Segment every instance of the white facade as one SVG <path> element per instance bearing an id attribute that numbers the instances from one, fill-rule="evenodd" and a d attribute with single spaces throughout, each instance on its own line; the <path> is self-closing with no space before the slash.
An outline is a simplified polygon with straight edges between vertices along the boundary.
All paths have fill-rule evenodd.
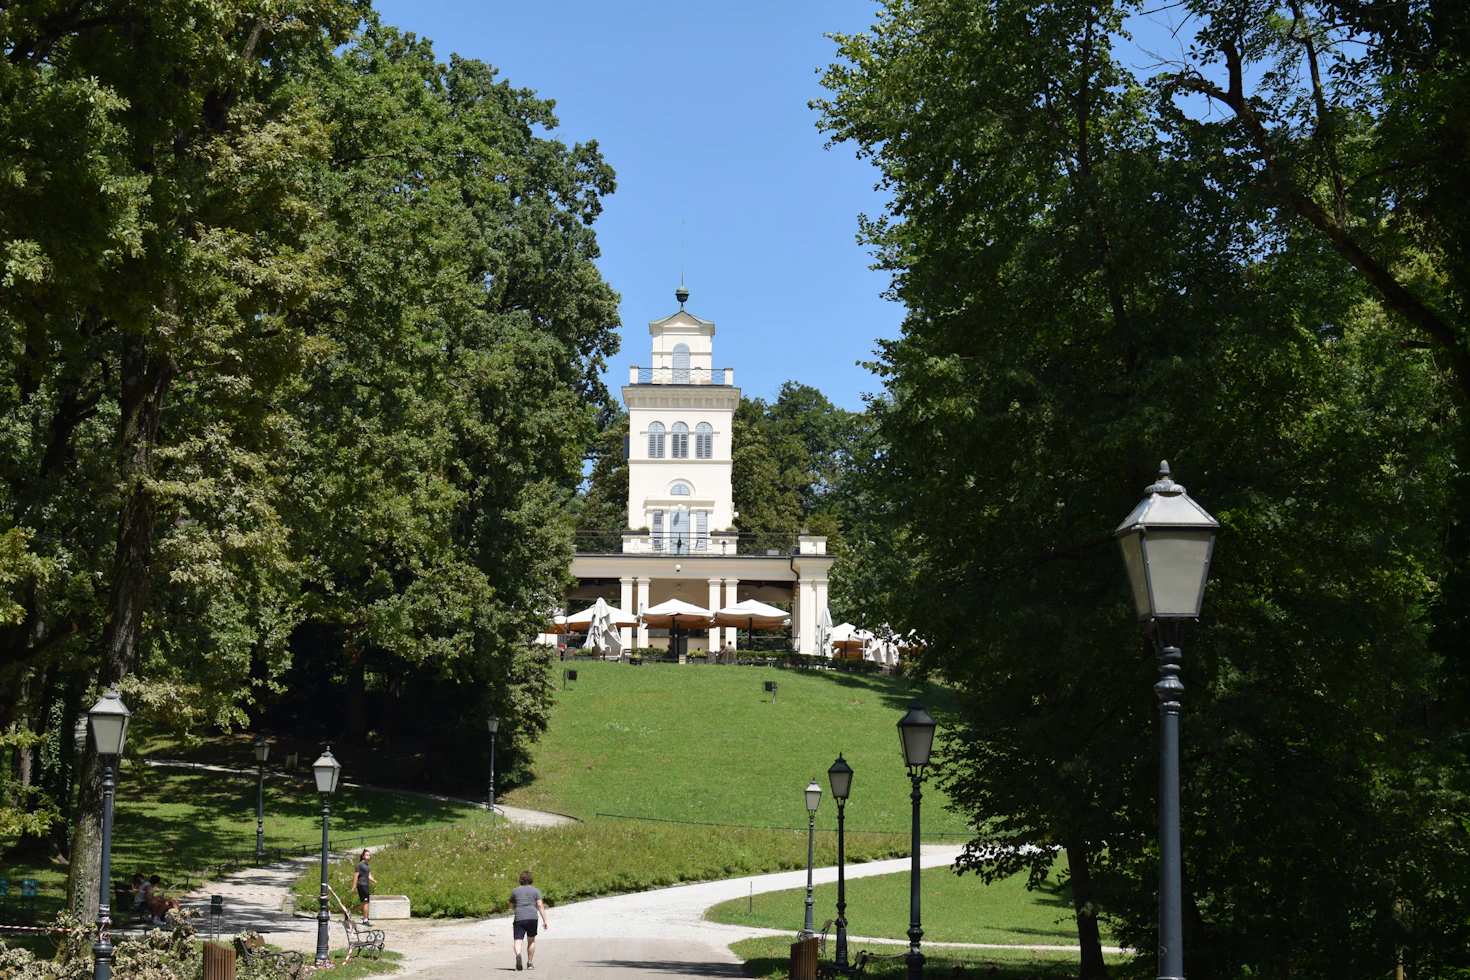
<path id="1" fill-rule="evenodd" d="M 649 367 L 633 366 L 622 394 L 629 417 L 629 486 L 627 530 L 618 553 L 577 553 L 571 570 L 581 583 L 571 597 L 585 599 L 600 595 L 632 613 L 675 597 L 715 610 L 748 598 L 791 605 L 794 644 L 801 653 L 816 653 L 815 625 L 827 602 L 828 572 L 834 560 L 826 554 L 825 538 L 801 535 L 795 547 L 772 549 L 736 535 L 732 492 L 733 416 L 741 398 L 730 368 L 715 367 L 713 352 L 715 325 L 683 310 L 687 293 L 680 289 L 680 311 L 649 324 L 652 358 Z M 708 636 L 689 643 L 690 649 L 718 648 L 737 641 L 735 628 L 707 630 Z M 649 646 L 647 629 L 624 629 L 624 644 Z"/>
<path id="2" fill-rule="evenodd" d="M 649 532 L 645 544 L 682 553 L 710 551 L 710 534 L 734 529 L 731 483 L 733 415 L 740 402 L 740 390 L 733 385 L 733 370 L 713 368 L 712 343 L 716 325 L 682 311 L 649 324 L 653 359 L 651 368 L 632 367 L 629 384 L 622 389 L 630 429 L 628 528 Z M 638 542 L 630 541 L 624 550 L 637 550 Z"/>

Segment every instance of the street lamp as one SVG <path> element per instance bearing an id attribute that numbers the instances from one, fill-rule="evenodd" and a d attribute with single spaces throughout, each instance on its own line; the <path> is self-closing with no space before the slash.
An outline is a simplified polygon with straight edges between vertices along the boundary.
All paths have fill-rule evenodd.
<path id="1" fill-rule="evenodd" d="M 814 937 L 813 909 L 813 892 L 814 826 L 815 816 L 821 800 L 822 790 L 814 777 L 804 791 L 805 803 L 809 813 L 808 873 L 806 890 L 804 927 L 798 936 L 799 941 Z"/>
<path id="2" fill-rule="evenodd" d="M 838 813 L 838 896 L 837 906 L 835 967 L 839 972 L 847 972 L 849 968 L 847 957 L 847 922 L 845 916 L 845 873 L 844 818 L 845 804 L 849 796 L 854 771 L 840 753 L 838 758 L 828 770 L 829 781 L 833 797 L 837 801 Z"/>
<path id="3" fill-rule="evenodd" d="M 258 765 L 258 792 L 256 857 L 257 863 L 262 863 L 264 859 L 263 832 L 263 770 L 269 754 L 270 744 L 264 737 L 258 737 L 254 744 L 254 755 Z"/>
<path id="4" fill-rule="evenodd" d="M 910 950 L 906 957 L 908 980 L 922 980 L 925 959 L 919 948 L 923 931 L 920 924 L 920 858 L 921 854 L 920 823 L 921 784 L 924 768 L 928 765 L 937 724 L 919 701 L 915 700 L 898 724 L 904 760 L 910 774 L 912 810 L 910 924 L 908 931 Z"/>
<path id="5" fill-rule="evenodd" d="M 1146 488 L 1145 497 L 1115 532 L 1121 547 L 1139 620 L 1148 621 L 1159 660 L 1160 679 L 1154 686 L 1160 710 L 1160 861 L 1158 977 L 1162 980 L 1180 980 L 1184 977 L 1182 923 L 1182 869 L 1180 827 L 1179 719 L 1184 688 L 1180 680 L 1181 640 L 1186 622 L 1198 618 L 1219 523 L 1170 478 L 1168 462 L 1163 461 L 1158 481 Z"/>
<path id="6" fill-rule="evenodd" d="M 493 818 L 495 807 L 495 758 L 496 738 L 500 720 L 497 713 L 492 712 L 487 719 L 487 726 L 491 739 L 491 750 L 489 788 L 489 804 L 488 809 Z"/>
<path id="7" fill-rule="evenodd" d="M 123 751 L 130 713 L 114 689 L 109 689 L 87 713 L 96 751 L 103 761 L 103 831 L 101 852 L 98 921 L 98 940 L 94 945 L 94 980 L 110 980 L 113 949 L 109 936 L 110 922 L 110 855 L 115 785 L 113 767 L 114 761 Z"/>
<path id="8" fill-rule="evenodd" d="M 316 964 L 319 968 L 330 964 L 329 935 L 330 920 L 328 883 L 329 841 L 329 798 L 337 789 L 341 769 L 340 765 L 328 747 L 312 766 L 317 791 L 321 794 L 323 803 L 322 816 L 322 843 L 316 960 Z"/>

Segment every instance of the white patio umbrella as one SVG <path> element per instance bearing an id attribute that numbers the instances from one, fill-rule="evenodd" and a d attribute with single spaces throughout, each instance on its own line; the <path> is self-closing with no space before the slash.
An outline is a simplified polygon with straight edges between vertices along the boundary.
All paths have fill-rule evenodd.
<path id="1" fill-rule="evenodd" d="M 678 635 L 681 628 L 702 626 L 706 628 L 714 624 L 714 615 L 710 610 L 679 599 L 672 599 L 649 607 L 640 614 L 641 621 L 651 628 L 666 628 L 671 630 L 671 635 L 677 645 Z"/>
<path id="2" fill-rule="evenodd" d="M 723 608 L 715 612 L 715 624 L 721 626 L 735 626 L 746 625 L 748 630 L 748 640 L 753 644 L 753 630 L 758 626 L 764 629 L 790 625 L 790 616 L 784 610 L 765 604 L 754 599 L 748 599 Z"/>
<path id="3" fill-rule="evenodd" d="M 828 648 L 833 627 L 829 610 L 824 606 L 819 614 L 816 626 L 816 648 L 818 655 L 830 658 L 831 654 Z"/>
<path id="4" fill-rule="evenodd" d="M 578 613 L 565 617 L 565 622 L 568 627 L 589 626 L 595 617 L 600 615 L 610 617 L 611 625 L 616 627 L 633 626 L 638 625 L 638 618 L 636 614 L 630 613 L 618 607 L 611 606 L 600 596 L 593 605 Z"/>
<path id="5" fill-rule="evenodd" d="M 605 656 L 610 652 L 616 655 L 621 654 L 622 644 L 619 632 L 619 626 L 636 624 L 636 618 L 608 606 L 604 599 L 599 597 L 591 608 L 568 618 L 568 623 L 577 622 L 581 617 L 587 620 L 587 636 L 582 649 L 597 649 Z M 616 614 L 622 614 L 621 620 Z"/>

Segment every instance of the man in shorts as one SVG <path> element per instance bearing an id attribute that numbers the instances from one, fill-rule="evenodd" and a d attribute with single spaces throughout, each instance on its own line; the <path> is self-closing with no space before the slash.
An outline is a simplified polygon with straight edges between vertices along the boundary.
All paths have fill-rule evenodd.
<path id="1" fill-rule="evenodd" d="M 519 876 L 520 885 L 511 891 L 511 902 L 513 914 L 513 944 L 516 960 L 516 970 L 522 970 L 521 945 L 523 938 L 526 942 L 525 968 L 534 969 L 533 960 L 538 926 L 537 917 L 539 912 L 542 927 L 549 928 L 545 914 L 545 908 L 541 892 L 533 886 L 532 872 L 524 871 Z"/>
<path id="2" fill-rule="evenodd" d="M 371 852 L 365 848 L 360 855 L 360 859 L 356 866 L 353 879 L 353 884 L 356 889 L 359 901 L 359 905 L 353 910 L 363 912 L 362 925 L 371 927 L 370 914 L 370 908 L 371 884 L 376 884 L 376 880 L 370 873 Z"/>

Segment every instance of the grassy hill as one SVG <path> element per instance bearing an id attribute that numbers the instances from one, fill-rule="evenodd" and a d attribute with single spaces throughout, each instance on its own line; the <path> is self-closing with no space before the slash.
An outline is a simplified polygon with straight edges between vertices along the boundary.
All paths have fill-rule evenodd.
<path id="1" fill-rule="evenodd" d="M 903 678 L 746 667 L 576 663 L 580 680 L 558 694 L 549 730 L 534 750 L 534 781 L 506 795 L 501 802 L 590 818 L 598 812 L 667 819 L 767 826 L 806 826 L 802 790 L 814 775 L 827 792 L 826 770 L 842 751 L 856 772 L 846 822 L 852 830 L 907 831 L 910 817 L 909 787 L 895 726 L 913 696 L 913 685 Z M 923 824 L 926 835 L 965 832 L 963 822 L 945 810 L 943 793 L 926 785 Z M 931 687 L 923 695 L 924 702 L 943 726 L 949 702 L 943 689 Z M 836 807 L 824 795 L 817 826 L 835 829 Z M 762 687 L 769 679 L 778 683 L 776 704 Z"/>

